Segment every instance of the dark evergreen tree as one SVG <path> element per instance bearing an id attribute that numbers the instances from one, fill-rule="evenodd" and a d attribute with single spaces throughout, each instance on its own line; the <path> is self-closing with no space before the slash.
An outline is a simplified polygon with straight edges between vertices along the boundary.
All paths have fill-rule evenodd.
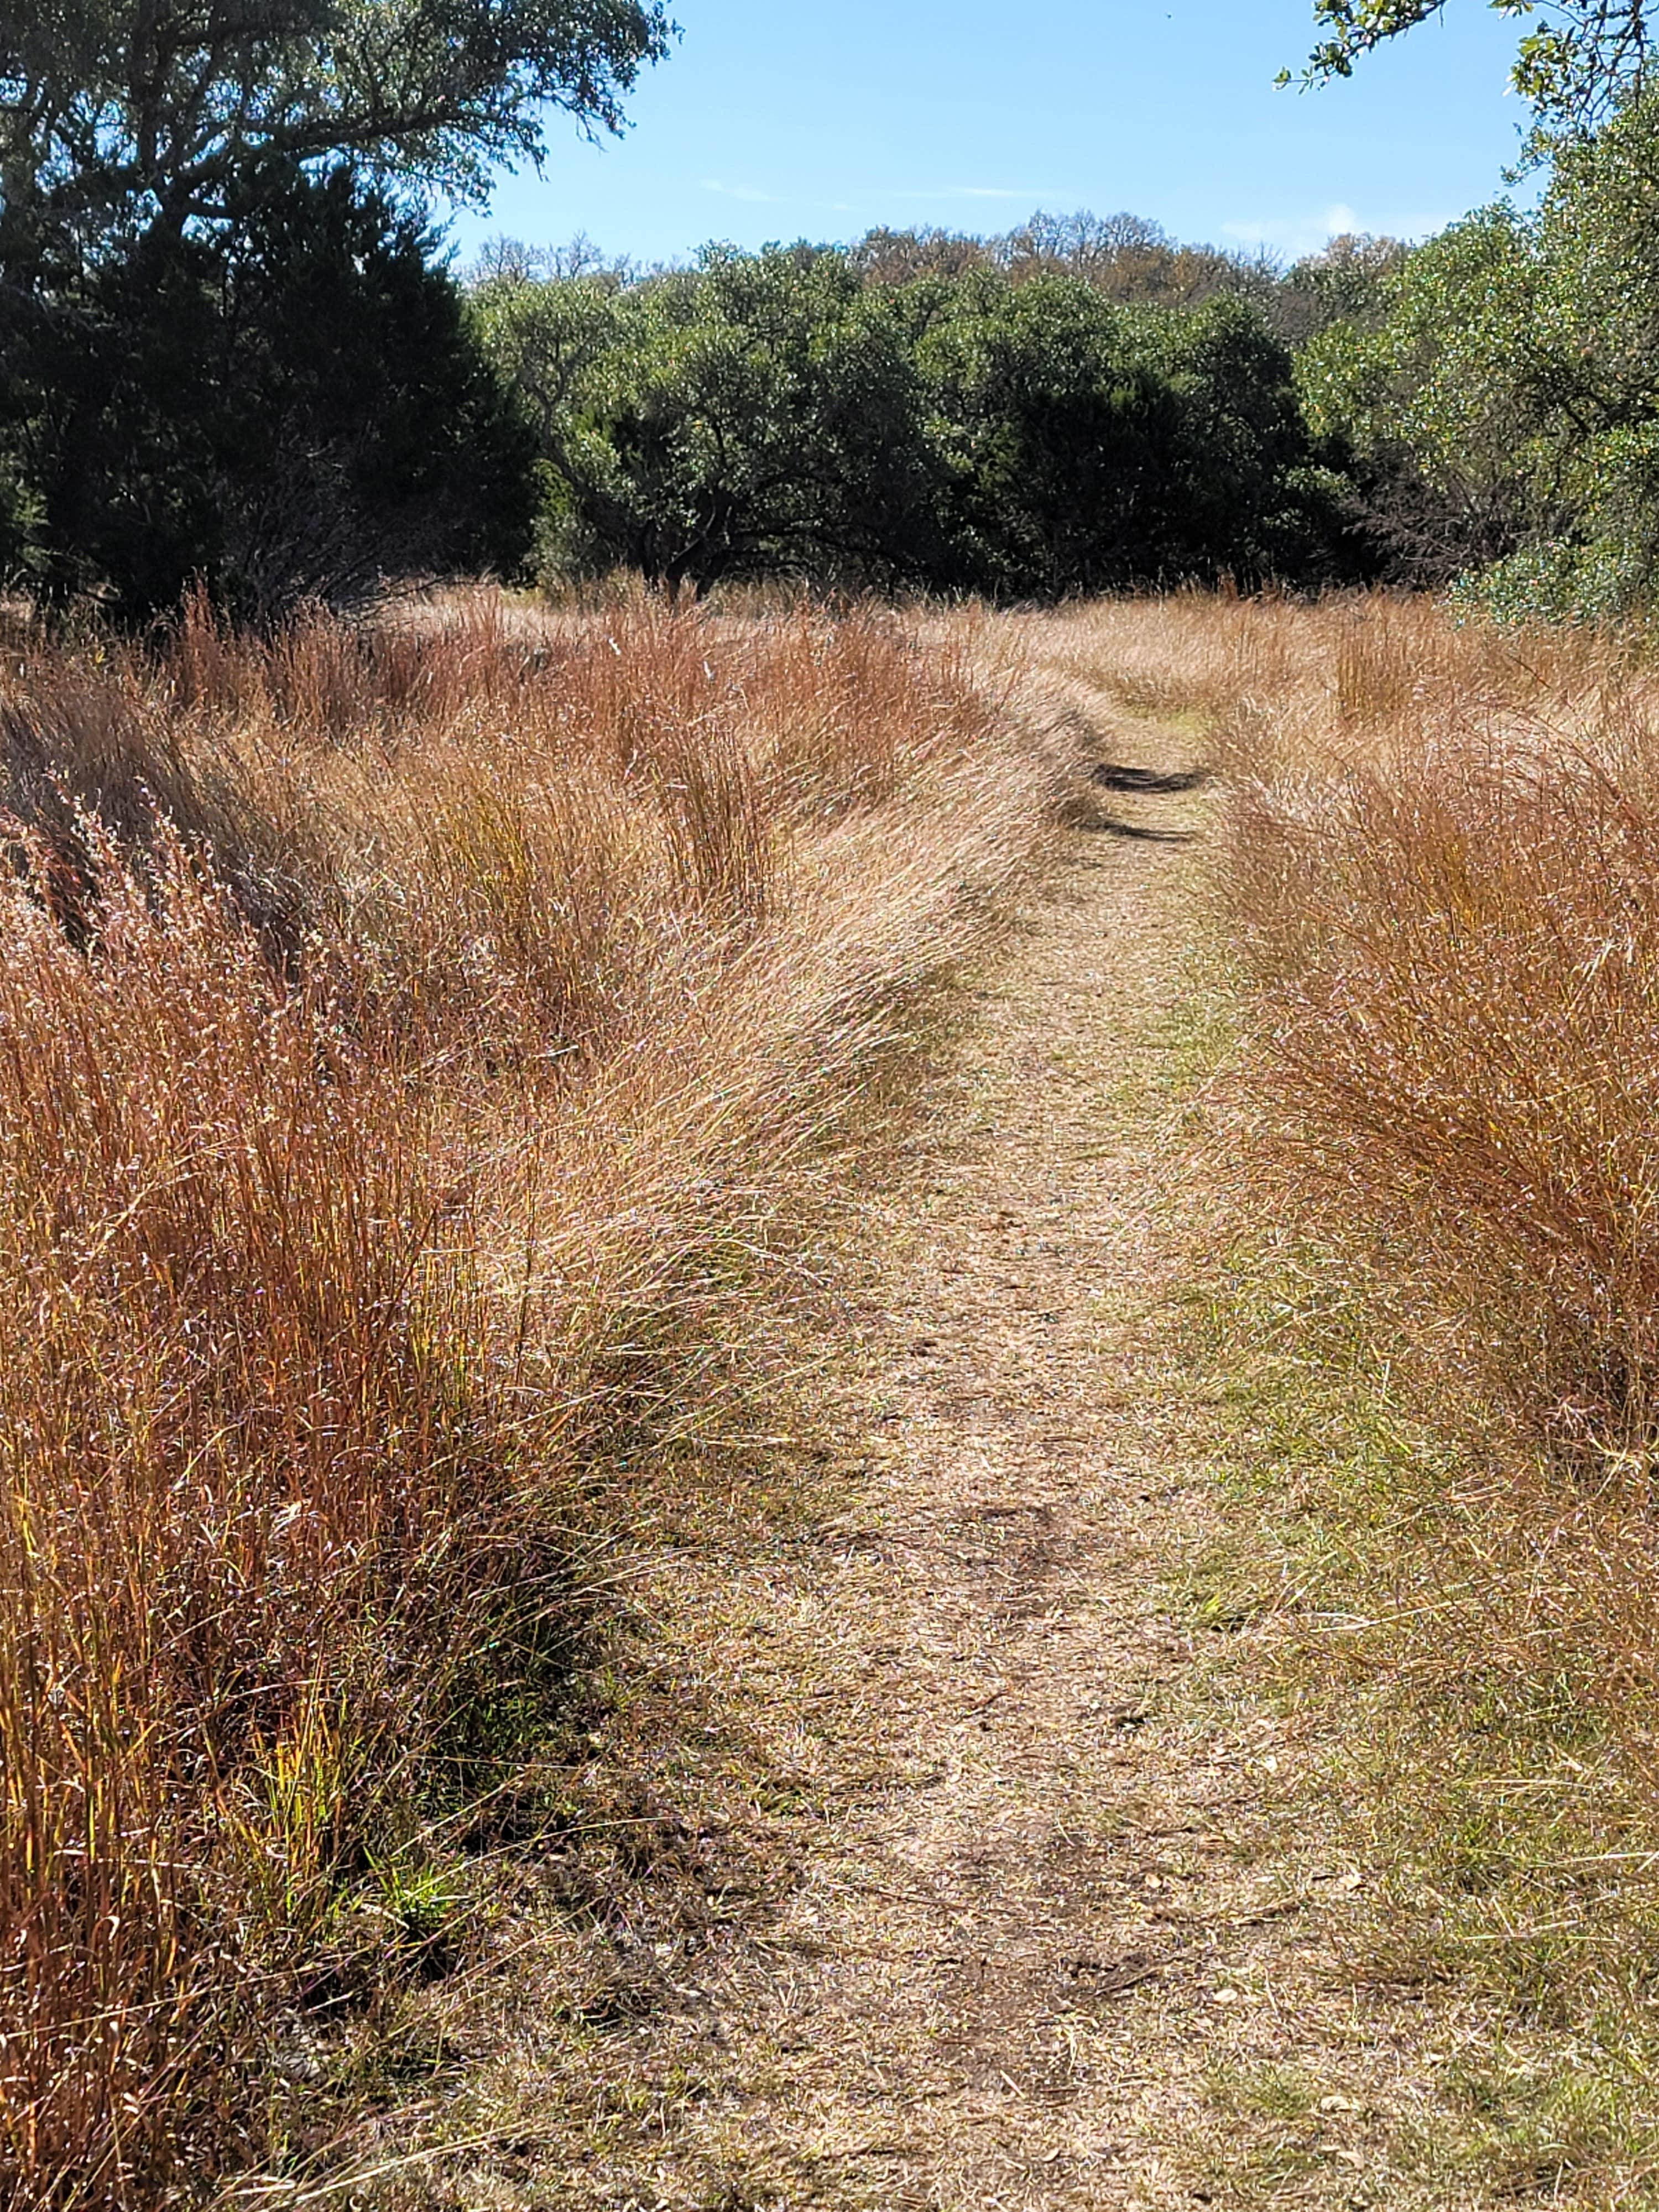
<path id="1" fill-rule="evenodd" d="M 515 567 L 525 555 L 533 510 L 532 448 L 519 409 L 483 355 L 458 287 L 430 258 L 430 240 L 419 222 L 342 168 L 321 177 L 252 175 L 225 225 L 208 235 L 148 228 L 37 315 L 13 404 L 22 478 L 33 495 L 31 556 L 40 588 L 59 601 L 90 593 L 125 622 L 170 607 L 196 577 L 233 617 L 269 624 L 307 599 L 343 607 L 367 599 L 386 577 Z"/>

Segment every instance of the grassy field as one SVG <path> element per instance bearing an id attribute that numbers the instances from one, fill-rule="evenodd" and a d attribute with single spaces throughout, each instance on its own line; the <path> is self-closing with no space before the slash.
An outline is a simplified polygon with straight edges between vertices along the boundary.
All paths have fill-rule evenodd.
<path id="1" fill-rule="evenodd" d="M 677 619 L 646 605 L 590 617 L 516 619 L 485 602 L 368 635 L 317 621 L 262 647 L 230 642 L 198 616 L 156 653 L 12 641 L 0 690 L 8 873 L 0 891 L 0 2196 L 18 2205 L 150 2205 L 306 2139 L 295 2039 L 445 1964 L 492 1848 L 538 1814 L 516 1782 L 558 1721 L 560 1681 L 604 1588 L 606 1528 L 685 1434 L 719 1427 L 763 1369 L 775 1316 L 811 1286 L 790 1225 L 857 1157 L 863 1097 L 921 992 L 974 942 L 1031 852 L 1053 771 L 971 626 L 920 647 L 884 616 Z"/>
<path id="2" fill-rule="evenodd" d="M 199 613 L 149 650 L 9 636 L 0 684 L 5 876 L 0 1036 L 0 2196 L 22 2205 L 147 2212 L 241 2172 L 321 2173 L 359 2092 L 395 2113 L 398 2003 L 483 1954 L 521 1858 L 576 1818 L 558 1778 L 595 1765 L 594 1684 L 619 1654 L 649 1674 L 650 1625 L 614 1641 L 635 1528 L 678 1556 L 787 1457 L 791 1365 L 818 1316 L 849 1196 L 871 1180 L 945 981 L 994 937 L 1067 823 L 1097 842 L 1176 836 L 1133 805 L 1192 785 L 1103 759 L 1100 702 L 1213 772 L 1183 916 L 1202 981 L 1205 1139 L 1183 1167 L 1189 1364 L 1215 1376 L 1228 1539 L 1183 1599 L 1200 1617 L 1267 1622 L 1238 1699 L 1321 1713 L 1317 1790 L 1372 1875 L 1342 1972 L 1381 1986 L 1461 1993 L 1517 2038 L 1435 2094 L 1421 2143 L 1389 2151 L 1423 2203 L 1649 2201 L 1659 1919 L 1653 1447 L 1659 1346 L 1659 679 L 1631 640 L 1455 626 L 1428 604 L 1372 597 L 1308 606 L 1195 595 L 1011 617 L 740 609 L 671 615 L 644 599 L 559 613 L 462 599 L 371 631 L 309 622 L 262 646 L 229 641 Z M 722 1603 L 713 1585 L 686 1606 L 652 1729 L 748 1694 L 694 1614 Z M 643 1881 L 673 1821 L 620 1794 L 605 1845 Z M 714 1453 L 726 1505 L 673 1504 L 677 1471 Z M 1169 1195 L 1124 1248 L 1166 1273 Z M 1048 1000 L 1008 1014 L 1007 1052 L 1042 1051 Z M 1282 2099 L 1234 2070 L 1227 2095 L 1279 2127 Z M 1036 1112 L 1030 1171 L 1062 1187 Z M 1102 1143 L 1168 1149 L 1139 1124 Z"/>

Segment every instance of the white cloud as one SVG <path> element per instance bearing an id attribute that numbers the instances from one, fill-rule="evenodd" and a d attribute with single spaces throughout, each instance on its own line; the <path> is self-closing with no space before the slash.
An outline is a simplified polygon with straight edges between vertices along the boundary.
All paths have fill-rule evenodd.
<path id="1" fill-rule="evenodd" d="M 1317 252 L 1334 237 L 1346 234 L 1366 232 L 1413 240 L 1443 228 L 1451 218 L 1444 215 L 1416 214 L 1364 216 L 1346 203 L 1337 202 L 1316 214 L 1226 223 L 1222 227 L 1224 238 L 1243 245 L 1264 247 L 1296 257 Z"/>
<path id="2" fill-rule="evenodd" d="M 701 189 L 720 196 L 744 203 L 769 204 L 775 204 L 775 196 L 756 188 L 745 185 L 731 185 L 717 180 L 705 179 L 701 181 Z"/>

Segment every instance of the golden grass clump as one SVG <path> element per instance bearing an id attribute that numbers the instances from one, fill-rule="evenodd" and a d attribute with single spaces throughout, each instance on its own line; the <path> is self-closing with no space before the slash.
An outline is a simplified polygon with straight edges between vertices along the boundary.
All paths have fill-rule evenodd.
<path id="1" fill-rule="evenodd" d="M 1378 1936 L 1385 1973 L 1450 1972 L 1521 1993 L 1528 2017 L 1601 2021 L 1612 2039 L 1637 2035 L 1659 1955 L 1653 1852 L 1659 1800 L 1653 1692 L 1659 1657 L 1653 1482 L 1659 1455 L 1659 685 L 1637 640 L 1457 626 L 1431 604 L 1372 597 L 1316 607 L 1213 604 L 1110 611 L 1144 665 L 1191 664 L 1225 788 L 1214 866 L 1216 904 L 1246 1018 L 1239 1058 L 1223 1084 L 1224 1147 L 1214 1164 L 1239 1234 L 1227 1293 L 1247 1334 L 1237 1354 L 1267 1376 L 1247 1442 L 1251 1522 L 1306 1628 L 1300 1665 L 1368 1698 L 1345 1753 L 1346 1789 L 1364 1770 L 1373 1842 L 1391 1907 Z"/>
<path id="2" fill-rule="evenodd" d="M 1647 1443 L 1659 1406 L 1659 687 L 1605 646 L 1456 631 L 1432 610 L 1382 603 L 1302 616 L 1309 667 L 1288 690 L 1283 722 L 1260 697 L 1238 697 L 1217 736 L 1232 778 L 1226 881 L 1261 1019 L 1261 1061 L 1273 1127 L 1304 1184 L 1411 1248 L 1416 1266 L 1468 1320 L 1465 1346 L 1484 1379 L 1560 1448 L 1617 1454 Z"/>
<path id="3" fill-rule="evenodd" d="M 224 637 L 198 610 L 159 651 L 22 644 L 1 673 L 0 1094 L 0 2197 L 39 2207 L 141 2207 L 264 2154 L 272 2044 L 307 2006 L 343 2002 L 415 1940 L 386 1901 L 409 1888 L 488 1771 L 479 1719 L 557 1658 L 585 1528 L 606 1511 L 602 1444 L 693 1419 L 693 1391 L 731 1368 L 768 1297 L 775 1227 L 827 1141 L 856 1142 L 851 1110 L 917 988 L 964 949 L 1030 848 L 1053 775 L 1042 745 L 1006 712 L 975 640 L 921 648 L 883 615 L 733 621 L 636 607 L 519 623 L 484 600 L 372 631 L 315 619 L 263 646 Z"/>

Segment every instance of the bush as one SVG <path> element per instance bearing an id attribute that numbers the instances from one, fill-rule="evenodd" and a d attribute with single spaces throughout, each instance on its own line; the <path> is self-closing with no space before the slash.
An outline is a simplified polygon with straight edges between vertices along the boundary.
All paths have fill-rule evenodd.
<path id="1" fill-rule="evenodd" d="M 33 566 L 40 589 L 59 603 L 89 594 L 124 623 L 175 607 L 194 578 L 235 618 L 269 627 L 307 599 L 341 609 L 362 604 L 390 577 L 515 568 L 526 553 L 534 495 L 529 436 L 477 346 L 459 289 L 430 260 L 430 240 L 417 222 L 340 168 L 316 181 L 295 174 L 248 178 L 234 221 L 215 235 L 149 230 L 75 283 L 61 283 L 11 367 L 16 445 L 33 507 Z"/>

